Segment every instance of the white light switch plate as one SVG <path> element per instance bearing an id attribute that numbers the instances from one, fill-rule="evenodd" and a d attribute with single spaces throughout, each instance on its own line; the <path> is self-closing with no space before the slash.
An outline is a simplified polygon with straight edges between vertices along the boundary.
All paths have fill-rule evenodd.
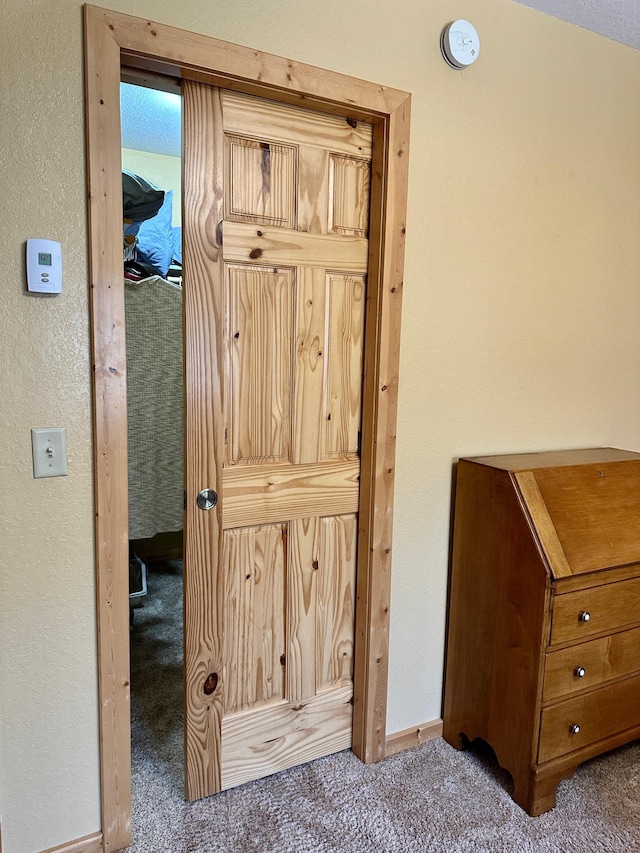
<path id="1" fill-rule="evenodd" d="M 67 459 L 66 428 L 35 428 L 31 430 L 32 436 L 33 466 L 34 478 L 63 476 L 67 475 Z"/>

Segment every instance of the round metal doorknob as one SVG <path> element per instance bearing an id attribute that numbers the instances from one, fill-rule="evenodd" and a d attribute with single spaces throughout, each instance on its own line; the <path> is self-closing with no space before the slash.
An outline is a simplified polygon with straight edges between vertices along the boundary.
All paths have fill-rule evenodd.
<path id="1" fill-rule="evenodd" d="M 585 676 L 586 672 L 585 668 L 580 666 L 579 666 L 574 670 L 574 674 L 577 678 L 581 678 Z"/>
<path id="2" fill-rule="evenodd" d="M 591 619 L 591 615 L 589 611 L 582 611 L 579 615 L 579 621 L 583 622 L 587 622 Z"/>
<path id="3" fill-rule="evenodd" d="M 571 724 L 569 728 L 571 734 L 577 734 L 580 732 L 580 728 L 581 728 L 579 724 Z"/>
<path id="4" fill-rule="evenodd" d="M 203 489 L 197 496 L 196 501 L 199 508 L 203 510 L 210 510 L 214 508 L 218 501 L 218 495 L 213 489 Z"/>

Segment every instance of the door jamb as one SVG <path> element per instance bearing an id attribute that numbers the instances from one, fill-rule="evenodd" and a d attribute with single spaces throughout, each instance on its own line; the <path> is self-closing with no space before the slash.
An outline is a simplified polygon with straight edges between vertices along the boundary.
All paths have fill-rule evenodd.
<path id="1" fill-rule="evenodd" d="M 184 79 L 190 79 L 370 122 L 374 127 L 362 417 L 361 486 L 357 564 L 354 687 L 353 752 L 367 764 L 385 757 L 391 550 L 398 371 L 408 169 L 410 94 L 202 35 L 85 4 L 85 82 L 93 383 L 99 705 L 102 827 L 105 852 L 124 848 L 131 839 L 131 770 L 129 656 L 126 365 L 121 223 L 122 219 L 119 91 L 121 64 Z"/>

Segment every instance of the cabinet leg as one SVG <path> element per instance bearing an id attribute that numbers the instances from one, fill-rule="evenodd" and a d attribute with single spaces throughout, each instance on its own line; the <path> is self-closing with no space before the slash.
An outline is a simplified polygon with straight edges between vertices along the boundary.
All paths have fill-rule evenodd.
<path id="1" fill-rule="evenodd" d="M 513 800 L 525 810 L 531 817 L 535 817 L 554 808 L 556 804 L 556 794 L 557 786 L 564 776 L 556 774 L 543 775 L 532 771 L 521 779 L 514 779 Z"/>

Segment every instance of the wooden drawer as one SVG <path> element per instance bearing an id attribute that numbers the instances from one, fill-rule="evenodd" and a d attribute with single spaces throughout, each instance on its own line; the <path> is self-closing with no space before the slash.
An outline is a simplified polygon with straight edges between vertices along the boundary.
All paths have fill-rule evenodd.
<path id="1" fill-rule="evenodd" d="M 574 751 L 612 735 L 640 725 L 640 675 L 599 689 L 589 694 L 573 698 L 542 710 L 538 757 L 538 762 L 542 763 Z M 571 728 L 575 725 L 580 726 L 579 732 L 573 733 Z"/>
<path id="2" fill-rule="evenodd" d="M 640 627 L 576 645 L 568 648 L 546 654 L 543 696 L 543 701 L 554 699 L 627 675 L 640 671 Z M 584 671 L 584 675 L 578 675 L 578 671 Z"/>
<path id="3" fill-rule="evenodd" d="M 640 621 L 640 577 L 564 594 L 555 594 L 553 606 L 551 636 L 551 645 L 587 638 L 595 634 L 609 632 Z M 589 618 L 585 621 L 583 614 L 588 614 Z"/>

